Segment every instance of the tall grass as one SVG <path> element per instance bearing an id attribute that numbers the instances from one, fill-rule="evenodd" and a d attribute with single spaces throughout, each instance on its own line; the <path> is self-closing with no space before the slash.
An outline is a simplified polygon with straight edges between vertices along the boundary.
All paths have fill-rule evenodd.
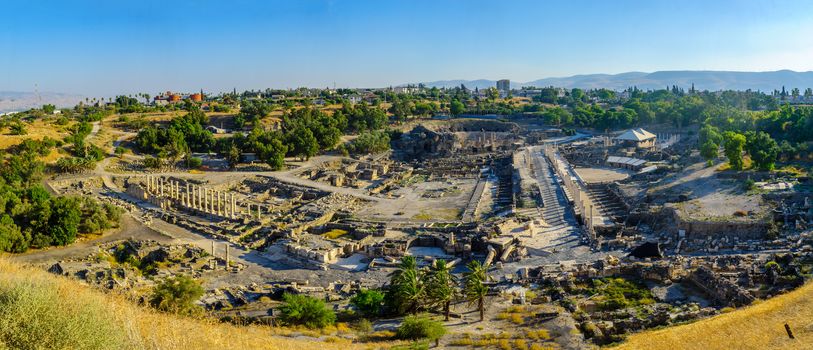
<path id="1" fill-rule="evenodd" d="M 124 326 L 116 323 L 116 316 L 106 306 L 105 300 L 97 295 L 85 295 L 81 298 L 74 298 L 72 289 L 63 284 L 55 283 L 46 276 L 39 274 L 28 275 L 19 270 L 14 271 L 7 266 L 3 266 L 0 276 L 0 343 L 7 347 L 15 349 L 129 349 L 137 347 L 126 334 Z"/>
<path id="2" fill-rule="evenodd" d="M 279 334 L 296 334 L 292 329 L 264 326 L 239 326 L 221 323 L 209 318 L 193 318 L 164 313 L 136 305 L 120 296 L 100 292 L 71 279 L 55 276 L 41 270 L 22 267 L 0 256 L 0 349 L 159 349 L 163 350 L 224 349 L 318 349 L 322 350 L 390 347 L 393 343 L 388 342 L 356 344 L 344 339 L 330 343 L 317 340 L 307 340 L 288 338 Z"/>
<path id="3" fill-rule="evenodd" d="M 813 349 L 813 284 L 809 283 L 796 290 L 758 303 L 751 306 L 692 323 L 653 331 L 644 332 L 630 336 L 626 342 L 619 345 L 616 349 L 635 350 L 639 349 L 654 350 L 700 349 L 704 350 L 725 349 Z M 785 322 L 790 325 L 796 339 L 789 339 L 784 327 Z"/>

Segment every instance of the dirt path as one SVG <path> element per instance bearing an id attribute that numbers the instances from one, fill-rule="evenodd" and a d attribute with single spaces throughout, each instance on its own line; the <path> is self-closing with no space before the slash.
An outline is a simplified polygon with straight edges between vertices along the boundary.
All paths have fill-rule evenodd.
<path id="1" fill-rule="evenodd" d="M 97 238 L 82 241 L 63 247 L 54 247 L 11 256 L 12 259 L 21 262 L 33 264 L 39 264 L 50 263 L 71 258 L 83 257 L 95 253 L 99 245 L 110 242 L 129 239 L 148 240 L 154 240 L 165 243 L 173 241 L 173 238 L 162 234 L 145 226 L 136 220 L 129 213 L 122 216 L 120 227 L 112 231 Z"/>

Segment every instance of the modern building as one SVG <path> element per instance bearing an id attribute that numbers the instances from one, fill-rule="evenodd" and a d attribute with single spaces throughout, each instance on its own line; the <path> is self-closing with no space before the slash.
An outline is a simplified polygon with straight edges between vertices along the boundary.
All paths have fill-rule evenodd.
<path id="1" fill-rule="evenodd" d="M 496 87 L 499 91 L 501 95 L 502 96 L 506 96 L 509 94 L 510 88 L 510 80 L 506 79 L 501 79 L 503 80 L 498 80 L 496 83 Z"/>
<path id="2" fill-rule="evenodd" d="M 637 128 L 628 130 L 615 138 L 615 143 L 620 144 L 626 147 L 647 148 L 651 148 L 655 146 L 657 139 L 656 135 L 649 132 L 641 128 Z"/>

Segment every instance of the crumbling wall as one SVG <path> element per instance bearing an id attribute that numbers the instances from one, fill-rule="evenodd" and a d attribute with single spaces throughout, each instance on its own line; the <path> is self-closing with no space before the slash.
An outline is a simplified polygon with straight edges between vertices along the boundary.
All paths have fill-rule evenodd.
<path id="1" fill-rule="evenodd" d="M 710 297 L 720 304 L 734 306 L 736 307 L 751 304 L 755 299 L 749 292 L 730 281 L 718 275 L 707 267 L 701 266 L 688 276 L 688 280 L 694 284 Z"/>
<path id="2" fill-rule="evenodd" d="M 716 239 L 725 237 L 730 238 L 736 238 L 740 240 L 764 239 L 769 229 L 769 223 L 765 221 L 743 220 L 714 221 L 708 220 L 691 220 L 681 217 L 676 208 L 667 207 L 663 209 L 665 218 L 667 218 L 665 227 L 670 233 L 677 234 L 682 230 L 685 234 L 685 238 L 692 239 L 705 239 L 709 237 Z"/>

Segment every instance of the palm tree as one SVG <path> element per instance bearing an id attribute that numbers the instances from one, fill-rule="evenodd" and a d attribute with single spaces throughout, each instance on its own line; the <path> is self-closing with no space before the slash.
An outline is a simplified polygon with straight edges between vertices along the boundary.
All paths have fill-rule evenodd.
<path id="1" fill-rule="evenodd" d="M 398 268 L 390 274 L 391 280 L 391 284 L 388 293 L 392 302 L 397 309 L 398 313 L 408 313 L 416 314 L 420 308 L 425 296 L 425 288 L 423 276 L 423 272 L 417 268 L 417 263 L 414 257 L 410 256 L 404 256 Z"/>
<path id="2" fill-rule="evenodd" d="M 463 292 L 470 306 L 476 304 L 477 304 L 480 315 L 480 321 L 484 321 L 485 297 L 488 292 L 488 286 L 484 284 L 490 279 L 487 272 L 488 265 L 482 265 L 478 260 L 473 260 L 466 265 L 469 270 L 469 272 L 464 273 L 464 288 Z"/>
<path id="3" fill-rule="evenodd" d="M 441 259 L 435 261 L 428 275 L 427 282 L 427 295 L 433 306 L 442 306 L 445 317 L 445 321 L 449 321 L 450 308 L 450 304 L 457 294 L 455 289 L 456 281 L 449 268 L 445 260 Z"/>

